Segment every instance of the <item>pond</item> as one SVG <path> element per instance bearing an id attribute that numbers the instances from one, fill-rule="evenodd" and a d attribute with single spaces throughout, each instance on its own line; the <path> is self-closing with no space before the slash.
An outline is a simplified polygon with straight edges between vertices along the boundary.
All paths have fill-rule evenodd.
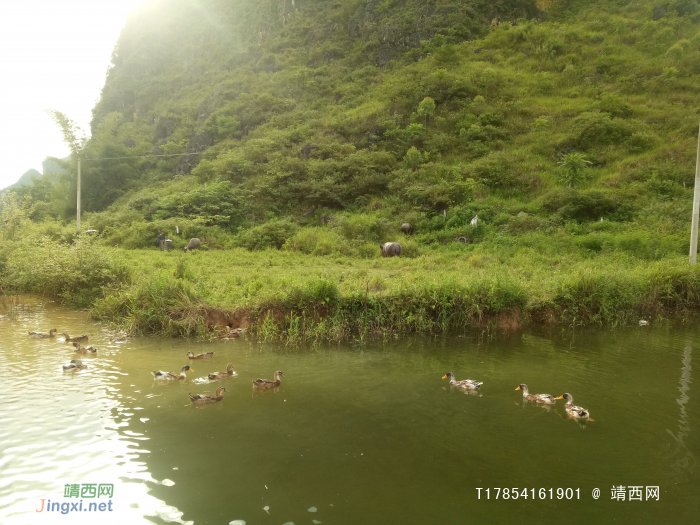
<path id="1" fill-rule="evenodd" d="M 697 381 L 700 335 L 698 328 L 672 324 L 552 335 L 530 331 L 492 337 L 407 338 L 359 345 L 289 348 L 238 339 L 211 343 L 161 338 L 135 338 L 109 344 L 110 333 L 83 312 L 72 312 L 32 298 L 5 310 L 0 325 L 0 525 L 73 523 L 318 524 L 357 524 L 570 523 L 696 523 L 700 510 L 700 473 L 698 466 L 700 407 Z M 73 335 L 88 334 L 98 353 L 82 358 L 88 369 L 64 373 L 61 367 L 76 356 L 62 338 L 30 339 L 26 331 L 55 329 Z M 551 410 L 525 401 L 515 387 L 525 382 L 533 393 L 572 394 L 577 404 L 589 409 L 593 420 L 585 423 L 568 418 L 561 400 Z M 477 396 L 452 387 L 442 377 L 447 373 L 484 382 Z M 218 386 L 225 386 L 224 401 L 204 406 L 191 405 L 188 393 L 213 395 Z M 184 381 L 155 381 L 150 371 L 178 371 L 187 364 L 193 368 Z M 272 377 L 277 369 L 285 373 L 280 387 L 254 392 L 251 380 Z M 230 361 L 236 374 L 219 382 L 206 379 L 207 373 L 224 370 Z M 187 360 L 188 352 L 216 352 L 210 360 Z"/>

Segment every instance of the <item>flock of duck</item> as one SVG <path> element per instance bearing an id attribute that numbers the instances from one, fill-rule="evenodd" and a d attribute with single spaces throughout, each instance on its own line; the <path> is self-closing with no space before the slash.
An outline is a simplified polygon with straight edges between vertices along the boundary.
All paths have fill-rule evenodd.
<path id="1" fill-rule="evenodd" d="M 62 333 L 65 342 L 70 343 L 76 354 L 96 354 L 98 350 L 92 346 L 83 347 L 79 342 L 86 342 L 90 339 L 88 335 L 84 335 L 72 337 L 66 333 Z M 72 359 L 69 364 L 63 365 L 63 370 L 81 370 L 89 367 L 79 359 Z M 48 332 L 41 332 L 29 331 L 28 335 L 33 338 L 51 338 L 56 337 L 57 329 L 53 328 Z M 109 344 L 125 342 L 127 337 L 118 337 L 116 338 L 110 339 Z"/>
<path id="2" fill-rule="evenodd" d="M 593 421 L 588 410 L 574 404 L 573 395 L 565 393 L 557 397 L 547 394 L 530 394 L 527 384 L 521 384 L 514 390 L 521 390 L 525 400 L 544 405 L 555 405 L 557 400 L 566 399 L 565 409 L 569 417 L 581 420 Z M 79 343 L 88 341 L 88 335 L 73 337 L 63 332 L 65 342 L 70 342 L 76 354 L 97 354 L 97 349 L 91 346 L 83 348 Z M 449 379 L 451 386 L 461 388 L 467 391 L 478 392 L 483 383 L 469 379 L 458 381 L 453 373 L 449 372 L 442 379 Z M 219 387 L 214 396 L 200 394 L 194 395 L 188 394 L 192 403 L 200 405 L 213 403 L 223 400 L 223 394 L 226 390 L 225 387 Z M 173 372 L 159 371 L 151 372 L 155 379 L 166 381 L 186 379 L 186 373 L 195 371 L 187 365 L 182 367 L 179 375 Z M 253 388 L 260 390 L 276 387 L 281 384 L 282 371 L 275 371 L 274 380 L 258 379 L 252 381 Z M 207 376 L 209 380 L 219 380 L 235 375 L 232 363 L 228 363 L 226 371 L 211 373 Z M 74 359 L 68 364 L 63 366 L 63 370 L 78 370 L 88 368 L 80 359 Z M 47 332 L 29 332 L 29 337 L 40 338 L 53 338 L 58 330 L 54 328 Z M 195 354 L 189 350 L 187 354 L 188 359 L 193 360 L 208 359 L 213 357 L 214 352 Z M 127 338 L 110 339 L 110 343 L 124 342 Z"/>
<path id="3" fill-rule="evenodd" d="M 199 394 L 196 395 L 188 394 L 192 403 L 199 405 L 214 403 L 223 400 L 223 393 L 227 389 L 224 387 L 219 387 L 216 392 L 215 396 Z M 183 366 L 179 374 L 173 372 L 157 371 L 151 372 L 156 380 L 182 380 L 186 379 L 186 373 L 195 371 L 189 365 Z M 253 388 L 263 390 L 279 386 L 284 375 L 282 371 L 276 371 L 274 375 L 274 380 L 258 379 L 252 381 Z M 226 372 L 217 372 L 211 373 L 207 376 L 209 380 L 220 380 L 235 375 L 232 363 L 228 363 Z M 199 359 L 208 359 L 213 357 L 214 352 L 209 352 L 198 354 L 189 351 L 187 354 L 188 359 L 194 360 Z"/>
<path id="4" fill-rule="evenodd" d="M 525 400 L 546 405 L 555 405 L 557 400 L 566 399 L 565 409 L 570 418 L 589 421 L 593 421 L 588 410 L 574 404 L 574 399 L 571 394 L 565 393 L 558 397 L 547 394 L 530 394 L 527 384 L 521 384 L 514 390 L 521 390 Z M 442 379 L 449 379 L 451 385 L 469 391 L 478 392 L 483 383 L 467 379 L 468 380 L 457 381 L 454 373 L 448 372 Z"/>
<path id="5" fill-rule="evenodd" d="M 63 332 L 64 341 L 70 343 L 75 353 L 84 354 L 96 354 L 98 350 L 94 346 L 82 347 L 79 342 L 85 342 L 89 339 L 88 335 L 73 337 Z M 199 405 L 214 403 L 223 400 L 223 392 L 227 391 L 224 387 L 219 387 L 214 396 L 200 394 L 194 395 L 188 394 L 192 403 Z M 187 365 L 181 368 L 179 375 L 173 372 L 159 371 L 151 372 L 156 380 L 184 380 L 187 372 L 195 371 Z M 279 386 L 284 375 L 282 371 L 275 371 L 274 380 L 258 379 L 252 381 L 253 388 L 263 390 Z M 236 375 L 232 363 L 228 363 L 226 371 L 211 373 L 207 376 L 209 380 L 219 380 Z M 83 370 L 89 367 L 79 359 L 74 359 L 62 367 L 64 371 Z M 48 332 L 28 332 L 29 336 L 35 338 L 54 338 L 58 330 L 53 328 Z M 188 351 L 187 356 L 190 360 L 203 359 L 213 358 L 214 352 L 209 352 L 198 354 Z M 110 338 L 110 344 L 126 342 L 126 337 Z"/>

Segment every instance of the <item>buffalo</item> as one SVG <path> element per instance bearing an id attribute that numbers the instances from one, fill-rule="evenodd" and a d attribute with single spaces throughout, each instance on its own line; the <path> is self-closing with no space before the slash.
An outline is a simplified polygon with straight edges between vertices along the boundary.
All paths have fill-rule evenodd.
<path id="1" fill-rule="evenodd" d="M 185 252 L 200 249 L 201 245 L 201 243 L 200 239 L 196 238 L 192 238 L 184 249 Z"/>
<path id="2" fill-rule="evenodd" d="M 387 242 L 380 246 L 382 253 L 383 257 L 392 257 L 396 256 L 396 257 L 400 256 L 401 252 L 401 245 L 396 242 Z"/>

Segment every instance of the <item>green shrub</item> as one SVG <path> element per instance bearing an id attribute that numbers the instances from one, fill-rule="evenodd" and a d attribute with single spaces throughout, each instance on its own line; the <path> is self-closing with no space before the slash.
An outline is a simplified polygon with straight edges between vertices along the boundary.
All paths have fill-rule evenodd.
<path id="1" fill-rule="evenodd" d="M 79 236 L 74 246 L 52 240 L 47 237 L 27 239 L 3 250 L 6 258 L 3 265 L 3 285 L 10 289 L 15 289 L 58 299 L 72 307 L 86 307 L 103 294 L 104 289 L 130 282 L 131 274 L 126 262 L 117 257 L 114 250 L 101 245 L 92 238 L 85 236 Z"/>
<path id="2" fill-rule="evenodd" d="M 338 224 L 340 234 L 348 240 L 356 240 L 369 241 L 375 243 L 380 243 L 387 242 L 391 236 L 389 232 L 396 232 L 401 227 L 398 221 L 392 226 L 386 218 L 376 214 L 363 214 L 346 216 L 339 219 Z"/>
<path id="3" fill-rule="evenodd" d="M 616 118 L 612 118 L 609 113 L 596 111 L 592 112 L 584 112 L 574 119 L 572 126 L 573 133 L 571 139 L 572 144 L 579 149 L 586 150 L 596 146 L 601 146 L 618 144 L 624 141 L 631 136 L 634 130 L 631 124 L 624 120 Z"/>
<path id="4" fill-rule="evenodd" d="M 580 186 L 586 179 L 588 166 L 592 163 L 588 160 L 584 154 L 578 153 L 571 153 L 563 156 L 559 162 L 560 174 L 559 180 L 565 185 L 570 188 L 575 188 Z"/>
<path id="5" fill-rule="evenodd" d="M 287 241 L 296 233 L 298 226 L 286 220 L 273 220 L 243 231 L 238 234 L 235 239 L 235 244 L 250 250 L 262 250 L 270 248 L 281 249 Z"/>
<path id="6" fill-rule="evenodd" d="M 283 249 L 291 251 L 298 251 L 302 253 L 316 255 L 329 255 L 333 254 L 352 255 L 352 249 L 349 245 L 348 241 L 344 239 L 334 231 L 318 227 L 312 227 L 308 228 L 303 228 L 298 231 L 285 243 Z"/>
<path id="7" fill-rule="evenodd" d="M 512 235 L 521 235 L 525 233 L 538 230 L 541 226 L 543 222 L 537 217 L 528 215 L 520 217 L 517 216 L 512 218 L 505 228 L 506 232 Z"/>
<path id="8" fill-rule="evenodd" d="M 600 218 L 617 219 L 629 219 L 629 210 L 619 202 L 615 201 L 600 191 L 581 192 L 571 189 L 564 190 L 554 190 L 545 195 L 542 203 L 544 210 L 560 214 L 564 220 L 573 220 L 579 222 L 600 220 Z"/>

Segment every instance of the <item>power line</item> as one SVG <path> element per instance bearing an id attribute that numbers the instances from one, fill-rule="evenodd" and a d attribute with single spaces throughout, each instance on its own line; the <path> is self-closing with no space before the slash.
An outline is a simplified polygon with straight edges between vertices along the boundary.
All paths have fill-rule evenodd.
<path id="1" fill-rule="evenodd" d="M 82 158 L 81 160 L 87 161 L 110 160 L 128 159 L 135 158 L 140 158 L 163 157 L 172 157 L 194 155 L 199 155 L 205 152 L 200 152 L 198 153 L 172 154 L 162 154 L 134 156 L 117 157 L 105 158 Z"/>

